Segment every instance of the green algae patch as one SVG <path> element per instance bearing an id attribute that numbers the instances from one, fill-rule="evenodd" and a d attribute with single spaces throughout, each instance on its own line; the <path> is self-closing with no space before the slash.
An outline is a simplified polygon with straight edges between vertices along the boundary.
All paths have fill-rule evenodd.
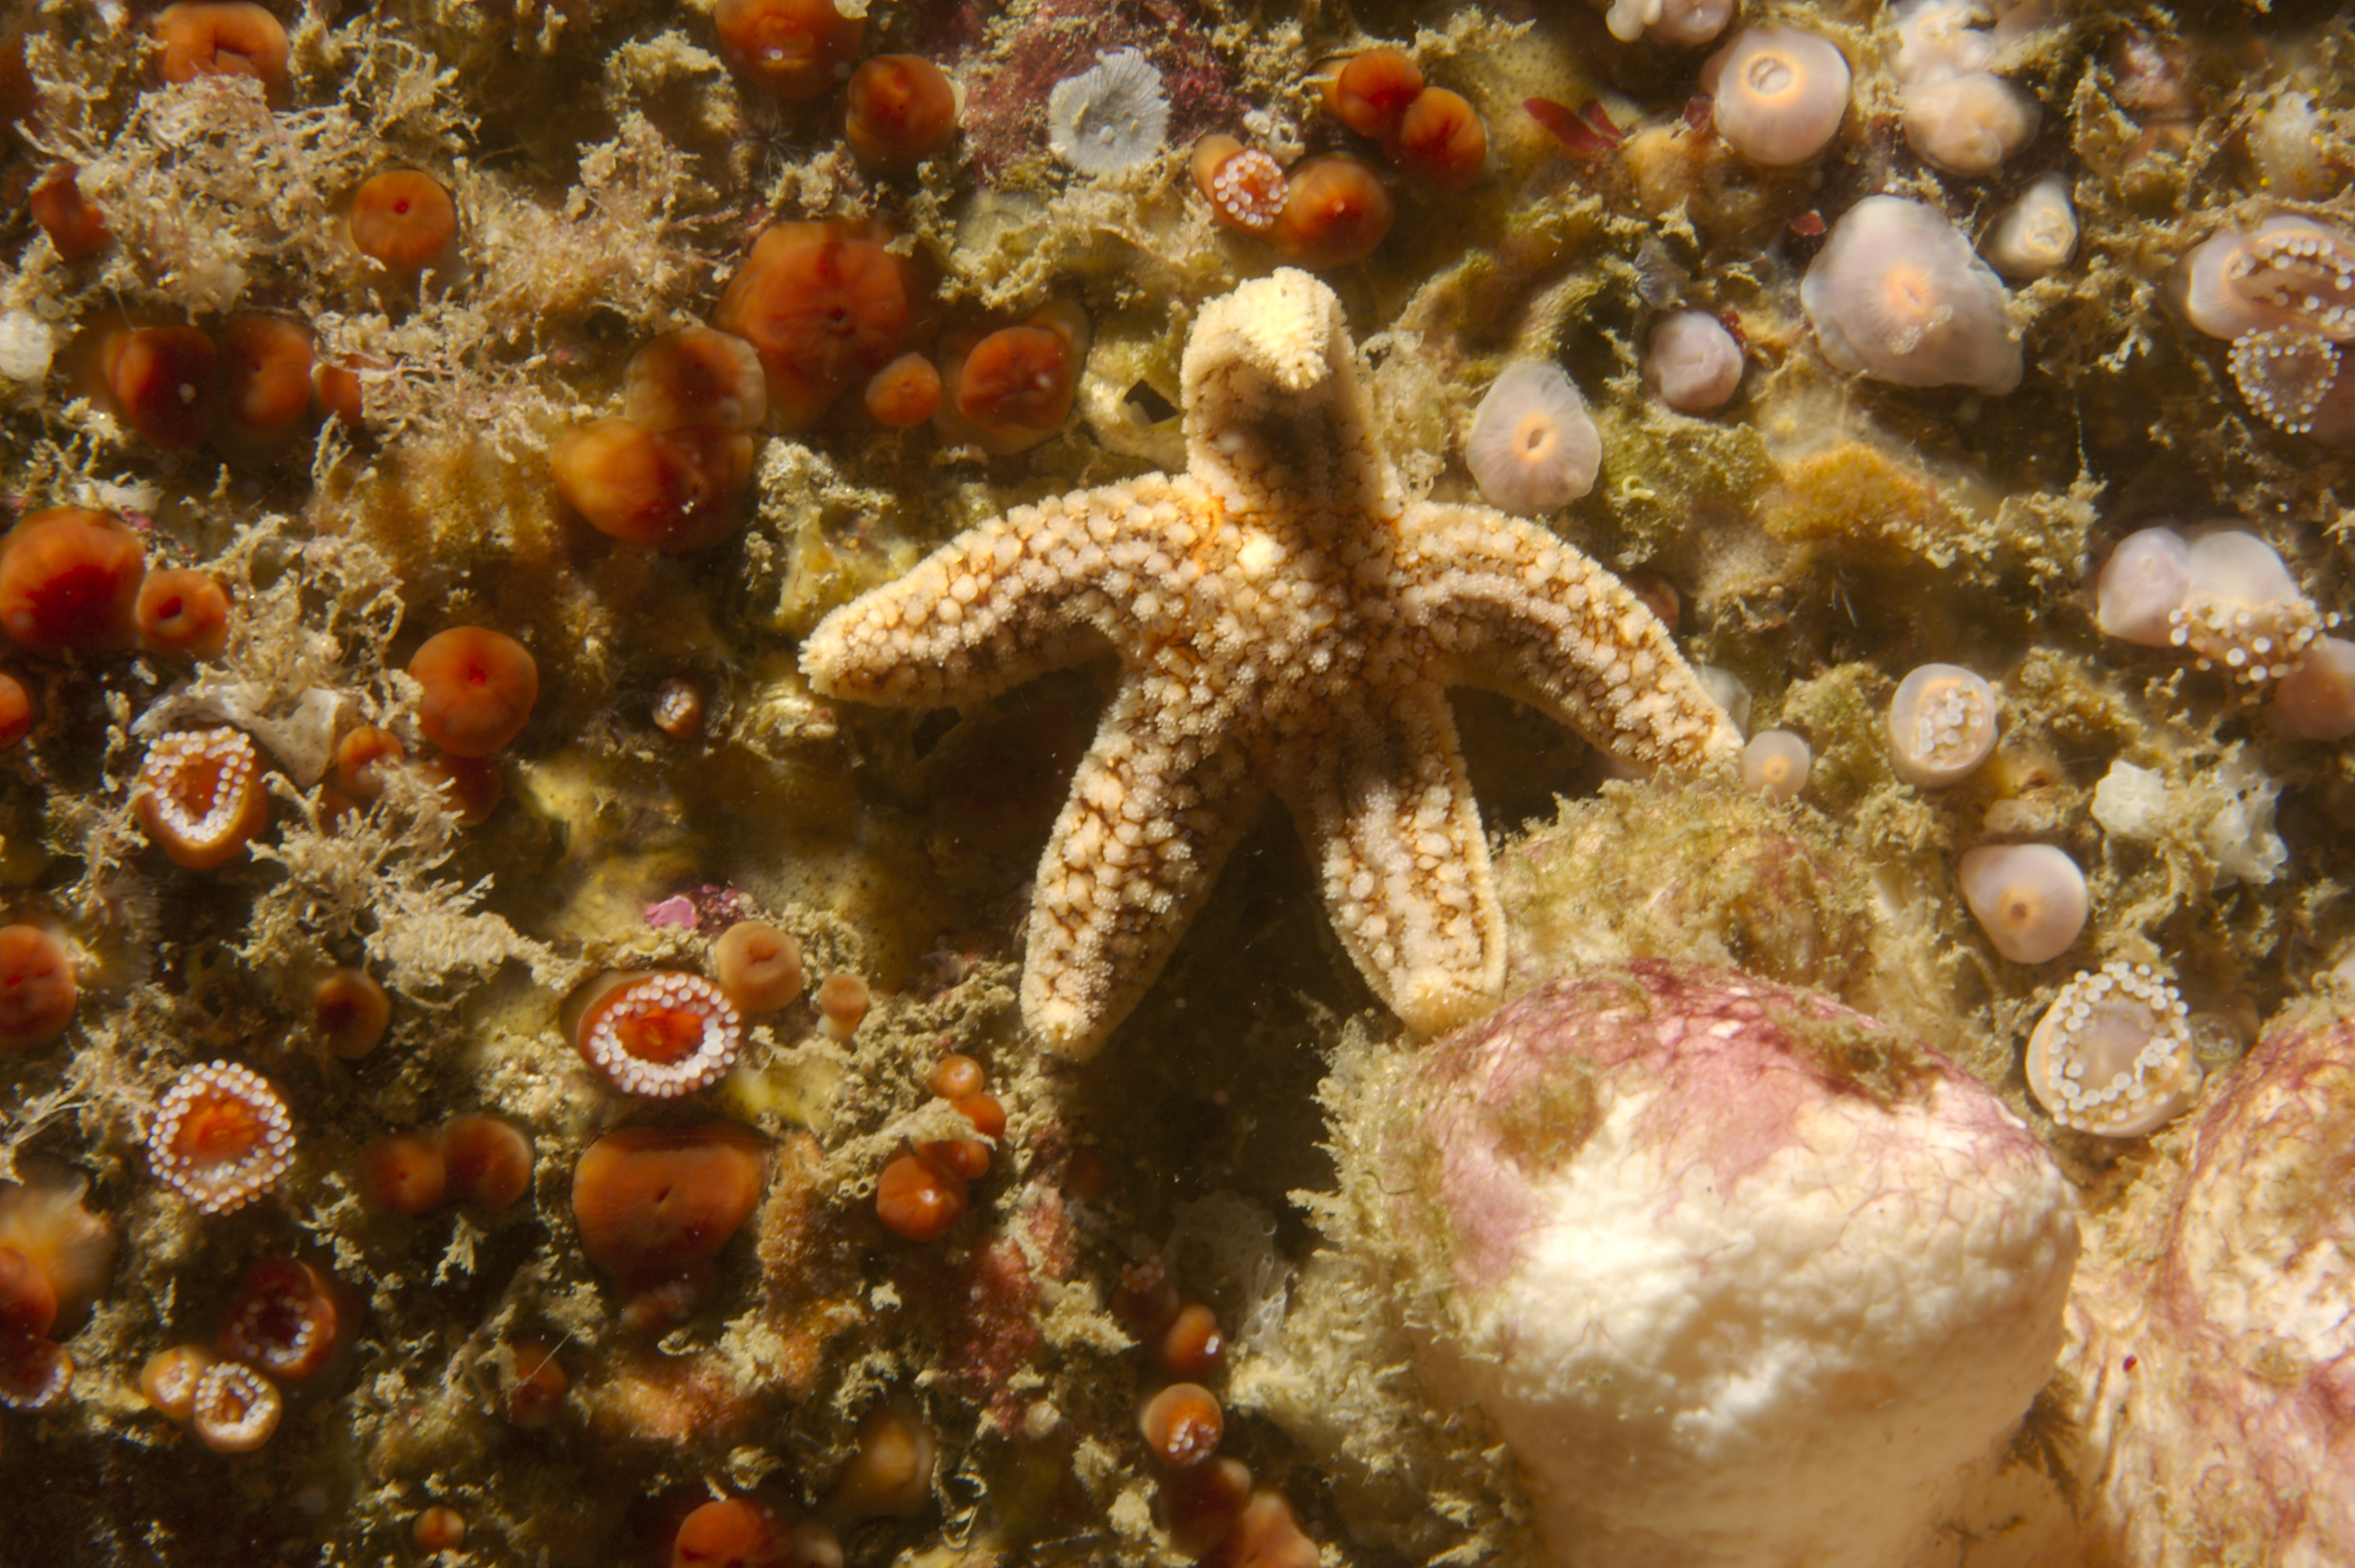
<path id="1" fill-rule="evenodd" d="M 1497 880 L 1511 935 L 1508 986 L 1513 992 L 1617 959 L 1650 956 L 1728 965 L 1785 983 L 1814 986 L 1845 997 L 1865 986 L 1873 970 L 1874 925 L 1861 869 L 1821 814 L 1742 791 L 1715 775 L 1667 791 L 1614 781 L 1591 799 L 1561 803 L 1556 821 L 1509 843 L 1497 859 Z"/>

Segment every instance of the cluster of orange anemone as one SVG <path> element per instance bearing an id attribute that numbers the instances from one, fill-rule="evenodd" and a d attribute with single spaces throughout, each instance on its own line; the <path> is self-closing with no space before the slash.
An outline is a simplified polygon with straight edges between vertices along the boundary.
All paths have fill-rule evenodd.
<path id="1" fill-rule="evenodd" d="M 974 444 L 993 456 L 1018 453 L 1054 434 L 1069 420 L 1090 340 L 1086 315 L 1069 301 L 1053 301 L 1017 323 L 943 327 L 932 318 L 928 272 L 893 251 L 891 230 L 876 221 L 783 223 L 763 230 L 716 306 L 709 325 L 662 334 L 639 348 L 625 372 L 623 413 L 575 428 L 558 440 L 549 457 L 553 485 L 565 504 L 591 527 L 623 542 L 667 552 L 699 550 L 732 536 L 741 526 L 761 431 L 793 433 L 812 428 L 857 392 L 855 421 L 894 430 L 932 422 L 943 441 Z"/>
<path id="2" fill-rule="evenodd" d="M 73 358 L 81 389 L 139 436 L 165 451 L 188 451 L 208 443 L 220 457 L 240 466 L 264 467 L 287 453 L 326 416 L 357 429 L 364 421 L 359 362 L 319 362 L 309 325 L 281 315 L 250 314 L 232 317 L 212 332 L 191 323 L 111 317 L 84 330 Z M 421 170 L 394 166 L 369 176 L 350 193 L 346 218 L 350 242 L 390 283 L 408 287 L 427 274 L 453 277 L 458 266 L 459 219 L 454 202 L 437 179 Z M 102 216 L 80 194 L 75 169 L 54 170 L 29 197 L 33 211 L 60 257 L 72 261 L 99 252 L 110 240 Z"/>
<path id="3" fill-rule="evenodd" d="M 1211 1568 L 1313 1568 L 1318 1560 L 1317 1547 L 1300 1529 L 1288 1503 L 1278 1490 L 1254 1487 L 1249 1467 L 1218 1452 L 1224 1435 L 1222 1404 L 1208 1384 L 1225 1364 L 1225 1340 L 1216 1315 L 1207 1304 L 1184 1300 L 1157 1260 L 1125 1268 L 1113 1296 L 1113 1309 L 1146 1349 L 1147 1391 L 1138 1404 L 1138 1431 L 1163 1471 L 1158 1503 L 1160 1520 L 1175 1551 Z"/>
<path id="4" fill-rule="evenodd" d="M 83 332 L 74 358 L 82 389 L 132 431 L 159 448 L 180 452 L 208 443 L 231 464 L 262 466 L 286 453 L 323 414 L 357 428 L 363 418 L 358 363 L 314 363 L 313 334 L 304 323 L 269 314 L 232 317 L 211 333 L 190 322 L 107 320 Z M 460 229 L 457 208 L 443 186 L 424 170 L 393 166 L 368 176 L 345 200 L 349 243 L 393 284 L 410 286 L 428 273 L 455 275 Z M 170 84 L 208 77 L 246 77 L 260 81 L 272 106 L 282 105 L 288 83 L 288 39 L 278 18 L 259 4 L 184 3 L 166 6 L 155 19 L 161 78 Z M 114 239 L 103 214 L 80 189 L 79 167 L 65 164 L 51 169 L 27 194 L 28 208 L 61 261 L 77 262 L 103 252 Z"/>
<path id="5" fill-rule="evenodd" d="M 494 1116 L 470 1113 L 452 1118 L 432 1132 L 396 1132 L 378 1137 L 362 1149 L 357 1165 L 357 1184 L 363 1200 L 373 1209 L 413 1218 L 450 1200 L 494 1211 L 509 1207 L 530 1189 L 535 1150 L 529 1136 L 508 1122 Z"/>
<path id="6" fill-rule="evenodd" d="M 0 540 L 0 628 L 20 647 L 33 654 L 54 656 L 102 654 L 140 646 L 151 652 L 186 657 L 213 656 L 226 645 L 231 602 L 221 583 L 201 572 L 177 569 L 147 570 L 145 545 L 138 533 L 116 518 L 87 508 L 66 507 L 40 510 L 23 518 Z"/>
<path id="7" fill-rule="evenodd" d="M 411 656 L 406 671 L 420 686 L 415 715 L 418 730 L 440 752 L 421 762 L 421 770 L 464 825 L 475 826 L 487 818 L 502 796 L 503 787 L 494 758 L 518 736 L 534 710 L 540 689 L 537 661 L 518 640 L 485 626 L 462 625 L 445 629 L 426 639 Z M 404 756 L 399 739 L 380 728 L 362 726 L 341 738 L 336 753 L 336 784 L 354 800 L 366 803 L 382 791 L 382 770 Z"/>
<path id="8" fill-rule="evenodd" d="M 942 1058 L 929 1084 L 935 1096 L 947 1102 L 970 1123 L 976 1136 L 922 1142 L 886 1164 L 878 1179 L 875 1199 L 877 1217 L 887 1229 L 908 1241 L 929 1242 L 945 1234 L 967 1211 L 969 1185 L 989 1173 L 993 1145 L 1006 1135 L 1007 1116 L 1001 1102 L 986 1090 L 986 1069 L 972 1056 L 954 1052 Z"/>
<path id="9" fill-rule="evenodd" d="M 322 1267 L 293 1258 L 265 1257 L 250 1265 L 210 1349 L 191 1341 L 168 1348 L 149 1358 L 140 1375 L 140 1388 L 150 1407 L 176 1424 L 186 1426 L 208 1448 L 229 1455 L 253 1452 L 267 1443 L 279 1426 L 285 1404 L 282 1386 L 328 1380 L 348 1363 L 363 1309 L 358 1294 Z"/>
<path id="10" fill-rule="evenodd" d="M 329 391 L 314 377 L 313 334 L 305 325 L 287 317 L 256 313 L 232 318 L 213 333 L 187 323 L 142 323 L 118 317 L 84 330 L 75 354 L 75 368 L 81 389 L 148 443 L 167 451 L 190 451 L 208 443 L 224 459 L 243 466 L 263 466 L 288 452 L 310 429 Z"/>
<path id="11" fill-rule="evenodd" d="M 1315 155 L 1284 170 L 1265 150 L 1248 146 L 1230 135 L 1212 133 L 1197 142 L 1190 163 L 1194 182 L 1220 226 L 1264 238 L 1284 260 L 1316 271 L 1348 265 L 1372 254 L 1393 226 L 1396 207 L 1379 170 L 1371 161 L 1351 151 Z M 1419 66 L 1395 48 L 1377 48 L 1327 64 L 1321 76 L 1323 101 L 1327 112 L 1351 131 L 1378 143 L 1395 170 L 1440 194 L 1454 194 L 1472 185 L 1486 165 L 1487 133 L 1479 114 L 1465 99 L 1445 89 L 1425 87 Z"/>
<path id="12" fill-rule="evenodd" d="M 71 361 L 80 389 L 140 437 L 165 451 L 189 451 L 207 444 L 231 464 L 257 468 L 277 461 L 327 416 L 356 429 L 364 422 L 360 361 L 318 362 L 311 328 L 301 321 L 267 313 L 234 316 L 212 331 L 189 322 L 109 316 L 81 332 Z M 460 217 L 449 193 L 431 174 L 413 168 L 391 166 L 369 176 L 347 195 L 344 222 L 354 251 L 373 264 L 386 283 L 406 288 L 430 274 L 452 279 L 459 269 Z M 61 260 L 72 263 L 98 254 L 113 240 L 103 214 L 81 192 L 76 165 L 53 168 L 27 195 L 28 208 Z M 276 20 L 250 5 L 176 5 L 166 12 L 258 12 L 274 30 Z M 192 68 L 191 74 L 222 74 L 219 69 Z"/>
<path id="13" fill-rule="evenodd" d="M 1087 338 L 1061 314 L 1044 328 L 1050 342 L 967 343 L 956 352 L 969 377 L 911 350 L 934 336 L 923 270 L 889 250 L 893 235 L 879 222 L 810 222 L 776 225 L 762 234 L 706 325 L 665 333 L 643 346 L 627 367 L 623 413 L 568 431 L 550 452 L 552 483 L 567 508 L 609 538 L 668 553 L 700 550 L 741 529 L 762 431 L 793 433 L 813 427 L 855 389 L 865 420 L 884 428 L 909 429 L 939 418 L 944 437 L 976 441 L 991 452 L 1018 451 L 1052 432 L 1067 415 Z M 955 131 L 962 99 L 956 86 L 932 62 L 908 54 L 875 57 L 851 68 L 864 37 L 864 16 L 844 16 L 826 0 L 720 0 L 713 17 L 721 54 L 742 80 L 780 99 L 809 103 L 843 90 L 844 138 L 854 157 L 873 174 L 906 174 L 946 145 Z"/>
<path id="14" fill-rule="evenodd" d="M 512 741 L 528 719 L 538 693 L 536 663 L 519 643 L 496 632 L 470 626 L 447 629 L 421 645 L 409 667 L 421 688 L 416 716 L 419 730 L 442 751 L 421 769 L 464 824 L 485 818 L 502 795 L 497 772 L 487 759 Z M 227 725 L 168 732 L 151 741 L 133 786 L 133 811 L 150 839 L 172 860 L 188 869 L 209 870 L 242 859 L 272 817 L 265 762 L 250 734 Z M 382 792 L 384 767 L 402 759 L 404 749 L 390 731 L 363 724 L 339 740 L 326 804 L 330 822 Z M 384 1019 L 362 1027 L 381 1009 L 365 993 L 374 983 L 360 976 L 328 984 L 314 1002 L 323 1037 L 340 1055 L 361 1056 L 382 1034 Z M 0 621 L 5 618 L 12 552 L 0 556 Z"/>
<path id="15" fill-rule="evenodd" d="M 741 79 L 774 97 L 799 103 L 823 100 L 841 86 L 845 140 L 856 160 L 873 173 L 906 173 L 946 144 L 956 129 L 962 97 L 954 82 L 928 59 L 908 55 L 878 56 L 851 68 L 864 36 L 864 16 L 846 16 L 828 0 L 719 0 L 713 17 L 721 54 Z"/>

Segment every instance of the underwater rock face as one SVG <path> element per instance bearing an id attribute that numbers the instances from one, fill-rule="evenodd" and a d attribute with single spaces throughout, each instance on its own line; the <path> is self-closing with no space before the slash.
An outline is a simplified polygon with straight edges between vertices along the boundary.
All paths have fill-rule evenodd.
<path id="1" fill-rule="evenodd" d="M 1380 1103 L 1356 1108 L 1383 1127 L 1369 1145 L 1398 1183 L 1395 1239 L 1409 1275 L 1433 1290 L 1420 1371 L 1432 1385 L 1479 1404 L 1519 1458 L 1539 1526 L 1561 1563 L 1884 1565 L 1907 1560 L 1955 1506 L 1958 1476 L 2006 1441 L 2052 1368 L 2077 1243 L 2073 1204 L 2059 1168 L 1990 1093 L 1949 1063 L 1832 1002 L 1720 969 L 1640 962 L 1604 977 L 1540 989 L 1428 1051 Z"/>
<path id="2" fill-rule="evenodd" d="M 1996 0 L 1742 8 L 1727 0 L 1232 6 L 1206 0 L 382 0 L 15 5 L 0 27 L 0 461 L 15 528 L 0 539 L 0 1562 L 49 1564 L 665 1564 L 783 1552 L 806 1563 L 1531 1568 L 1552 1559 L 1493 1423 L 1431 1381 L 1423 1304 L 1464 1287 L 1397 1241 L 1415 1185 L 1359 1147 L 1423 1080 L 1416 1047 L 1529 988 L 1659 959 L 1809 988 L 1943 1051 L 2030 1125 L 2102 1229 L 2098 1445 L 2077 1444 L 2086 1379 L 2065 1364 L 1909 1568 L 2133 1568 L 2137 1559 L 2350 1555 L 2305 1475 L 2346 1458 L 2328 1402 L 2336 1218 L 2259 1213 L 2286 1150 L 2193 1143 L 2220 1098 L 2275 1083 L 2224 1060 L 2334 966 L 2355 976 L 2355 89 L 2330 6 L 2058 7 Z M 818 624 L 872 592 L 973 635 L 993 601 L 918 564 L 947 543 L 1052 512 L 1092 592 L 1069 669 L 941 646 L 956 702 L 836 701 L 804 671 Z M 2035 1038 L 2073 973 L 2171 974 L 2195 1069 L 2159 1071 L 2174 1120 L 2107 1140 L 2038 1109 L 2031 1064 L 2119 1075 L 2101 1040 Z M 1554 520 L 1490 516 L 1474 408 L 1516 361 L 1578 389 L 1590 489 Z M 1056 1059 L 1023 1017 L 1024 957 L 1057 896 L 1140 923 L 1093 1060 Z M 2081 882 L 2067 953 L 2014 963 L 1976 925 L 1960 871 L 2027 846 Z M 1933 787 L 1899 776 L 1888 721 L 1901 677 L 1934 664 L 1987 683 L 1976 767 Z M 1348 329 L 1222 363 L 1209 419 L 1190 376 L 1221 306 L 1303 265 Z M 1148 784 L 1127 744 L 1202 757 L 1263 720 L 1302 743 L 1241 773 L 1309 830 Z M 1628 746 L 1690 672 L 1756 749 L 1635 778 Z M 1577 712 L 1496 691 L 1500 604 L 1579 637 Z M 1770 1547 L 1795 1509 L 1729 1436 L 1688 1477 L 1711 1529 L 1749 1485 Z M 1199 502 L 1215 527 L 1103 540 L 1079 496 Z M 299 1337 L 342 1288 L 332 1371 L 262 1349 L 242 1299 Z M 1455 1014 L 1419 960 L 1478 917 L 1480 968 Z M 1265 470 L 1290 504 L 1273 528 L 1186 487 Z M 1395 593 L 1354 577 L 1423 517 L 1447 521 Z M 669 990 L 601 1035 L 578 1026 L 607 974 Z M 1522 403 L 1513 463 L 1564 454 L 1571 418 Z M 1855 1302 L 1829 1296 L 1773 1345 L 1838 1348 Z M 1164 900 L 1231 829 L 1231 857 L 1189 921 Z M 1426 700 L 1400 701 L 1398 625 L 1423 613 Z M 1706 61 L 1763 28 L 1816 40 L 1718 73 Z M 1661 1358 L 1695 1292 L 1632 1297 Z M 1146 1262 L 1161 1271 L 1171 1325 L 1122 1308 Z M 613 1157 L 705 1128 L 668 1173 Z M 1264 701 L 1276 655 L 1299 652 L 1292 708 Z"/>
<path id="3" fill-rule="evenodd" d="M 2355 1211 L 2347 1179 L 2355 1139 L 2355 1019 L 2329 1006 L 2269 1031 L 2192 1129 L 2179 1180 L 2173 1166 L 2156 1170 L 2119 1212 L 2095 1229 L 2072 1317 L 2068 1367 L 2078 1379 L 2093 1537 L 2118 1562 L 2156 1568 L 2229 1562 L 2320 1564 L 2355 1560 Z"/>

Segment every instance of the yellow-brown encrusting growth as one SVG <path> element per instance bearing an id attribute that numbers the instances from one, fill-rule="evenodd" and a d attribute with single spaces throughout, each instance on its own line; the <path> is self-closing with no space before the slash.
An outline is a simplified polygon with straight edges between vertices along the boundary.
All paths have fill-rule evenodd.
<path id="1" fill-rule="evenodd" d="M 1739 749 L 1740 734 L 1700 687 L 1659 622 L 1614 575 L 1541 529 L 1486 507 L 1405 501 L 1395 469 L 1373 435 L 1338 298 L 1307 273 L 1287 269 L 1209 303 L 1199 316 L 1182 362 L 1188 468 L 1017 509 L 957 538 L 903 578 L 830 614 L 804 646 L 803 667 L 818 690 L 837 698 L 922 707 L 980 699 L 1112 646 L 1124 673 L 1040 862 L 1020 995 L 1025 1023 L 1057 1052 L 1090 1054 L 1146 989 L 1267 792 L 1285 802 L 1313 851 L 1335 930 L 1377 994 L 1415 1029 L 1451 1028 L 1495 998 L 1503 983 L 1506 933 L 1444 688 L 1479 685 L 1540 709 L 1638 767 L 1688 766 Z"/>

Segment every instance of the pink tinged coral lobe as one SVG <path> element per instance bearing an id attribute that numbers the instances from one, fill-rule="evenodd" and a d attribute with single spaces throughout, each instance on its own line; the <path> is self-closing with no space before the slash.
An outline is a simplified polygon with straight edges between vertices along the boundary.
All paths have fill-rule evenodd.
<path id="1" fill-rule="evenodd" d="M 2349 1368 L 2354 1364 L 2355 1207 L 2347 1201 L 2345 1152 L 2355 1146 L 2355 1029 L 2339 1003 L 2316 997 L 2316 1006 L 2288 1008 L 2194 1121 L 2179 1145 L 2182 1181 L 2156 1188 L 2157 1204 L 2124 1217 L 2145 1245 L 2099 1249 L 2088 1258 L 2070 1315 L 2089 1342 L 2069 1360 L 2087 1382 L 2078 1407 L 2107 1440 L 2097 1467 L 2080 1470 L 2090 1561 L 2200 1568 L 2211 1563 L 2337 1564 L 2355 1560 L 2355 1467 L 2345 1463 L 2351 1434 Z"/>
<path id="2" fill-rule="evenodd" d="M 1602 454 L 1600 436 L 1573 382 L 1558 366 L 1543 361 L 1517 361 L 1501 371 L 1477 409 L 1466 441 L 1465 458 L 1484 498 L 1502 510 L 1526 515 L 1550 511 L 1589 493 L 1597 476 Z"/>
<path id="3" fill-rule="evenodd" d="M 2137 531 L 2119 543 L 2103 567 L 2096 585 L 2097 625 L 2105 635 L 2144 646 L 2163 647 L 2173 643 L 2173 618 L 2190 590 L 2190 546 L 2180 534 L 2162 527 Z"/>
<path id="4" fill-rule="evenodd" d="M 1802 303 L 1826 357 L 1838 368 L 1907 387 L 1964 386 L 1995 396 L 2016 389 L 2024 372 L 2020 344 L 2006 318 L 2008 293 L 1999 279 L 1940 211 L 1895 196 L 1867 197 L 1840 218 L 1801 283 Z"/>
<path id="5" fill-rule="evenodd" d="M 2044 963 L 2069 950 L 2082 932 L 2088 914 L 2088 893 L 2082 871 L 2065 852 L 2047 845 L 2003 845 L 1975 848 L 1961 856 L 1958 876 L 1966 905 L 1998 954 L 2021 965 Z"/>
<path id="6" fill-rule="evenodd" d="M 1676 310 L 1661 318 L 1651 330 L 1644 368 L 1645 377 L 1668 406 L 1685 413 L 1704 413 L 1721 408 L 1732 399 L 1738 389 L 1743 368 L 1743 351 L 1721 321 L 1703 310 Z"/>
<path id="7" fill-rule="evenodd" d="M 1992 752 L 1998 733 L 1998 707 L 1995 689 L 1985 678 L 1958 665 L 1933 664 L 1916 667 L 1901 684 L 1891 706 L 1888 722 L 1893 771 L 1917 787 L 1943 787 L 1970 775 Z"/>
<path id="8" fill-rule="evenodd" d="M 1705 62 L 1700 76 L 1700 90 L 1713 97 L 1715 127 L 1729 144 L 1749 160 L 1772 167 L 1804 163 L 1830 144 L 1848 107 L 1851 78 L 1847 60 L 1828 38 L 1801 29 L 1749 27 Z"/>
<path id="9" fill-rule="evenodd" d="M 1404 1260 L 1440 1293 L 1421 1374 L 1442 1396 L 1478 1403 L 1522 1464 L 1537 1523 L 1562 1561 L 1601 1563 L 1895 1563 L 1937 1524 L 1941 1479 L 2002 1440 L 2051 1375 L 2078 1243 L 2068 1184 L 2038 1144 L 1968 1075 L 1828 999 L 1703 966 L 1640 962 L 1587 982 L 1540 988 L 1423 1052 L 1380 1093 L 1399 1109 L 1374 1111 L 1384 1159 L 1429 1157 L 1437 1177 L 1395 1197 Z M 1828 1039 L 1881 1043 L 1902 1085 L 1864 1093 L 1819 1048 Z"/>

